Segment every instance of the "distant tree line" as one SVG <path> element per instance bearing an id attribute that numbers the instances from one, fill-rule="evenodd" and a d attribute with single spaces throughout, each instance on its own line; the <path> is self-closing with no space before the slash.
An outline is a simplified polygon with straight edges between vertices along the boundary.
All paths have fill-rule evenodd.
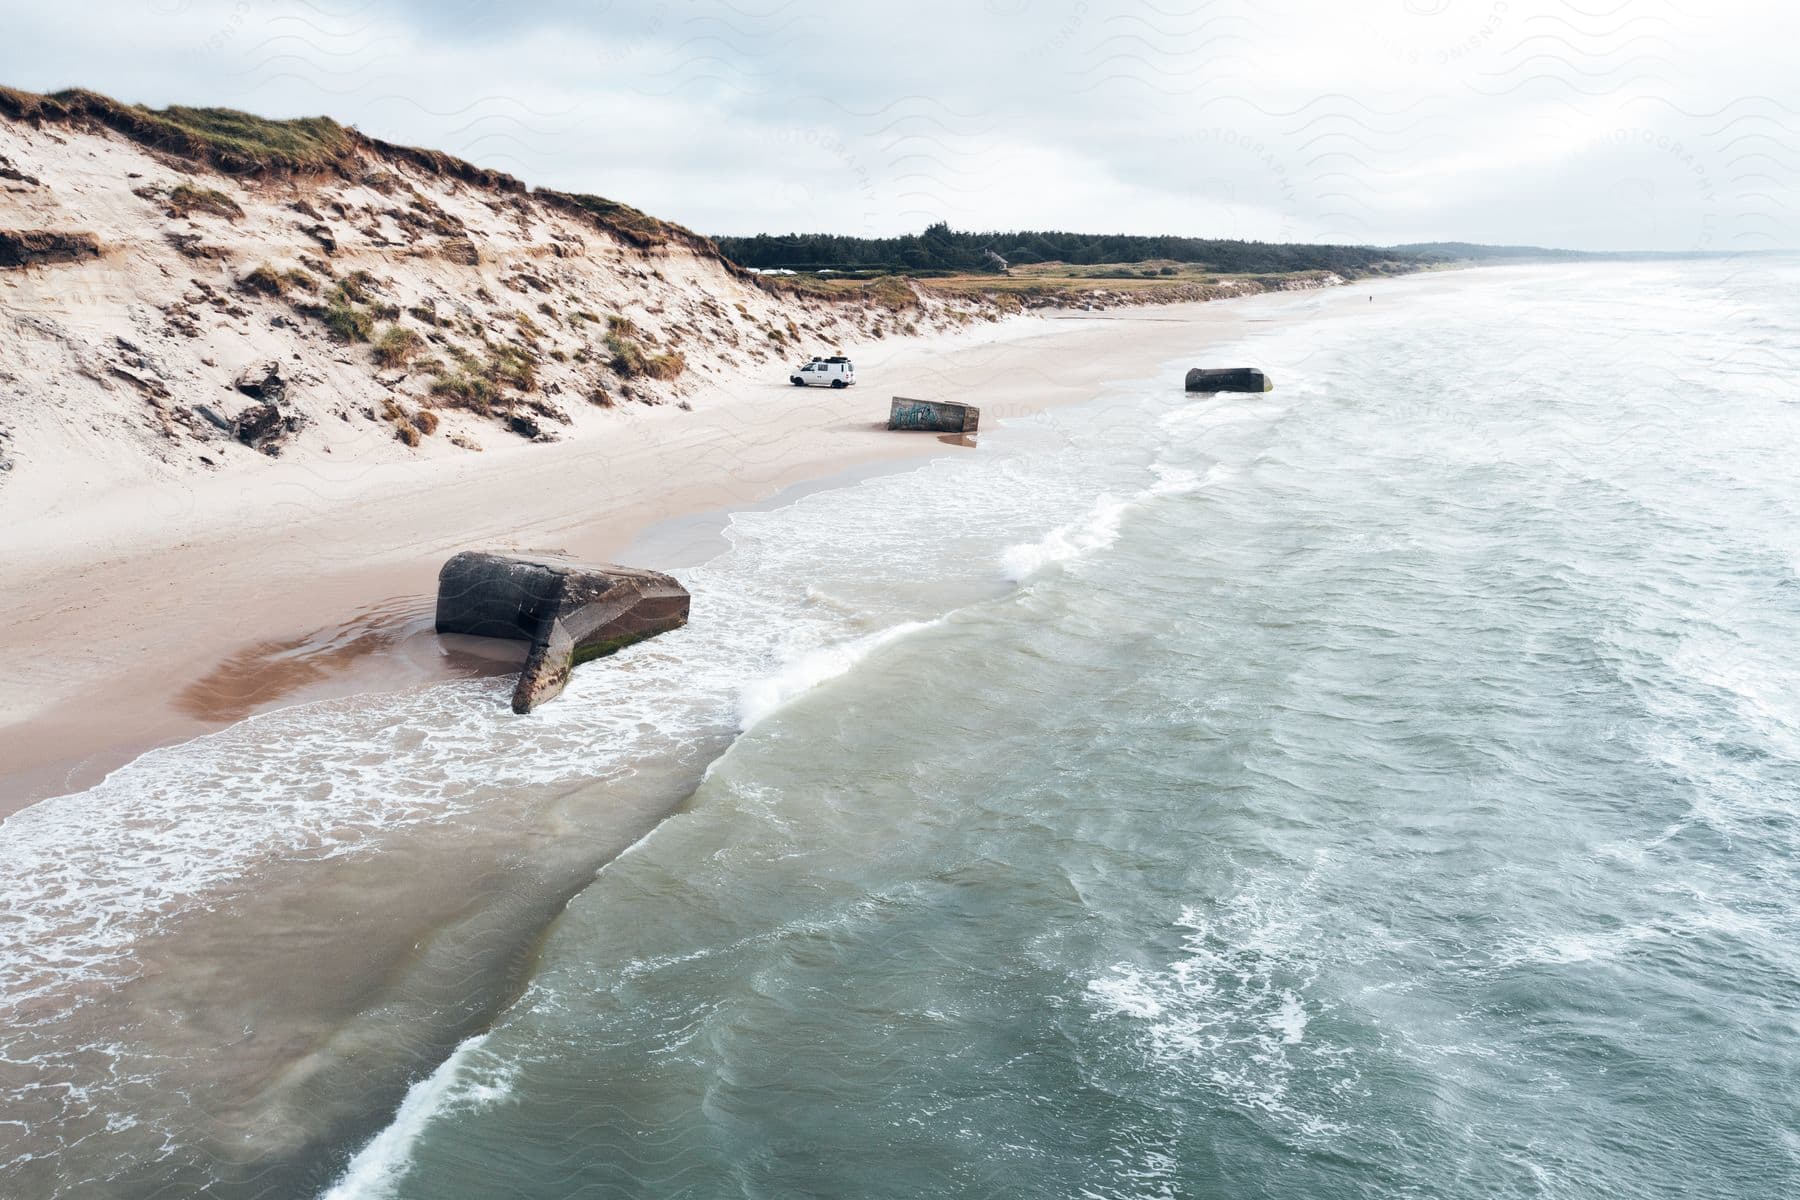
<path id="1" fill-rule="evenodd" d="M 1357 276 L 1397 263 L 1418 264 L 1436 260 L 1438 256 L 1365 246 L 1297 244 L 1165 236 L 1099 235 L 1057 231 L 977 232 L 954 230 L 941 221 L 920 233 L 888 238 L 865 238 L 828 234 L 757 235 L 714 239 L 726 257 L 748 268 L 805 271 L 976 272 L 1000 270 L 993 254 L 1014 265 L 1052 261 L 1088 265 L 1170 260 L 1224 273 L 1264 273 L 1322 270 Z"/>

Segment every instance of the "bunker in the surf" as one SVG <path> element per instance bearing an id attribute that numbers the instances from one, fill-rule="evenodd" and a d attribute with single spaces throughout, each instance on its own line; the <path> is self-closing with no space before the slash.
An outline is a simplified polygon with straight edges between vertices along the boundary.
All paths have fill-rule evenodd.
<path id="1" fill-rule="evenodd" d="M 977 432 L 980 413 L 979 407 L 962 403 L 920 400 L 893 396 L 887 429 L 967 434 Z"/>
<path id="2" fill-rule="evenodd" d="M 1261 393 L 1273 390 L 1273 383 L 1260 369 L 1248 367 L 1215 369 L 1193 368 L 1186 373 L 1185 390 L 1191 393 L 1242 392 L 1247 393 Z"/>
<path id="3" fill-rule="evenodd" d="M 512 711 L 523 714 L 562 693 L 573 667 L 687 623 L 690 595 L 675 579 L 658 572 L 609 564 L 586 564 L 553 554 L 501 554 L 467 551 L 454 555 L 440 571 L 436 613 L 437 632 L 529 641 L 531 648 L 513 694 Z"/>

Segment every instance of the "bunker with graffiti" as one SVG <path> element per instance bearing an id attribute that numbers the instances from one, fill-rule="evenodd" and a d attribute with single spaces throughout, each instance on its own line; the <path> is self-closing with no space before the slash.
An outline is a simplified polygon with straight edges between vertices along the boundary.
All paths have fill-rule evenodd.
<path id="1" fill-rule="evenodd" d="M 887 429 L 951 433 L 973 433 L 977 431 L 981 409 L 975 406 L 952 402 L 929 401 L 895 396 L 892 401 Z"/>

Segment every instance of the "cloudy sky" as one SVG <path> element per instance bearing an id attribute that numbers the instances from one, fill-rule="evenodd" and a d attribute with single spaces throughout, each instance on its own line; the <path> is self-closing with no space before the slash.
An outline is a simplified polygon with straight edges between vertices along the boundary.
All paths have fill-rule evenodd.
<path id="1" fill-rule="evenodd" d="M 1742 0 L 1256 0 L 940 0 L 881 5 L 811 0 L 598 0 L 270 0 L 80 0 L 53 6 L 1 0 L 0 82 L 37 91 L 79 85 L 147 104 L 227 105 L 275 116 L 329 114 L 376 136 L 447 150 L 542 185 L 605 194 L 711 234 L 818 230 L 874 236 L 916 230 L 939 218 L 969 228 L 1046 228 L 1361 242 L 1455 239 L 1596 248 L 1753 249 L 1800 246 L 1800 22 L 1792 6 Z"/>

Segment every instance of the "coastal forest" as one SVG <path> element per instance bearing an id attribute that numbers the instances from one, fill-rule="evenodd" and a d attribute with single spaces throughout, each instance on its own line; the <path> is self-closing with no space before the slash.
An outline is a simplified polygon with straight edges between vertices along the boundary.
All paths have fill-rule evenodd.
<path id="1" fill-rule="evenodd" d="M 1365 246 L 1277 243 L 1175 236 L 1101 235 L 1060 231 L 973 232 L 955 230 L 941 221 L 916 234 L 882 238 L 797 233 L 714 238 L 721 252 L 730 260 L 752 269 L 771 270 L 901 273 L 916 275 L 1002 272 L 1009 266 L 1054 262 L 1082 265 L 1137 263 L 1154 260 L 1195 265 L 1222 274 L 1242 274 L 1327 271 L 1350 277 L 1401 267 L 1423 267 L 1450 257 L 1436 253 Z"/>

